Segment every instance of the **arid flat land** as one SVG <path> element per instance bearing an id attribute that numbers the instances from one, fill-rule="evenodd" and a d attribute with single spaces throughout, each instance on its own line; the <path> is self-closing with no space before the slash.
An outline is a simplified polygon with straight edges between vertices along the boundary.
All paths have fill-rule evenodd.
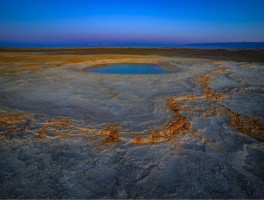
<path id="1" fill-rule="evenodd" d="M 230 50 L 147 48 L 85 48 L 7 49 L 1 48 L 0 53 L 0 186 L 0 198 L 185 198 L 264 198 L 264 50 Z M 96 74 L 85 70 L 94 66 L 109 63 L 143 63 L 158 64 L 170 74 L 153 75 Z"/>

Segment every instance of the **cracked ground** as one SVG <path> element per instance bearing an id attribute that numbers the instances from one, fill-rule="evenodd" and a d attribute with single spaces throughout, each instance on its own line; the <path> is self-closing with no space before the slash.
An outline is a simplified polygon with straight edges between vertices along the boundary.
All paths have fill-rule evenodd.
<path id="1" fill-rule="evenodd" d="M 232 59 L 232 55 L 189 56 L 178 54 L 145 52 L 133 53 L 112 52 L 93 53 L 91 49 L 87 54 L 73 49 L 69 52 L 38 50 L 30 52 L 0 50 L 0 169 L 0 198 L 264 198 L 264 103 L 264 59 L 252 58 L 251 53 L 248 59 L 242 54 L 241 58 Z M 86 70 L 94 66 L 109 63 L 150 63 L 157 64 L 171 73 L 159 75 L 140 75 L 96 74 Z"/>

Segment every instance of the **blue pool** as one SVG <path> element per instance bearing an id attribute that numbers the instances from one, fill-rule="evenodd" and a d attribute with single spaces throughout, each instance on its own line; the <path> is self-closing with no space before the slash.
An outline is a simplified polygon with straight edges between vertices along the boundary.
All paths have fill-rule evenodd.
<path id="1" fill-rule="evenodd" d="M 161 68 L 160 67 L 159 65 L 155 64 L 107 64 L 109 65 L 104 65 L 100 67 L 92 68 L 88 69 L 89 72 L 99 73 L 114 74 L 164 74 L 171 73 Z"/>

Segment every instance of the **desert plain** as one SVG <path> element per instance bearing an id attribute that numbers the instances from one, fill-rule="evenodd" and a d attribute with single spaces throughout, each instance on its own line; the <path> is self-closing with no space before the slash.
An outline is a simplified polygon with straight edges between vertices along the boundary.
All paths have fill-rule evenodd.
<path id="1" fill-rule="evenodd" d="M 264 50 L 220 50 L 198 49 L 142 48 L 50 48 L 28 49 L 2 48 L 0 55 L 0 198 L 167 198 L 264 198 L 264 69 Z M 171 73 L 165 74 L 142 75 L 122 74 L 102 74 L 89 72 L 87 68 L 112 63 L 141 63 L 156 64 Z"/>

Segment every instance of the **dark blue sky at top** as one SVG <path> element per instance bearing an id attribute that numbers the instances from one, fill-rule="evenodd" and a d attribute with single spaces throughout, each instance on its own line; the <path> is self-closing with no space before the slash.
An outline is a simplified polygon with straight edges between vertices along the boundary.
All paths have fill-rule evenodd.
<path id="1" fill-rule="evenodd" d="M 0 0 L 0 43 L 5 44 L 58 44 L 125 44 L 129 43 L 160 44 L 194 43 L 211 42 L 239 42 L 243 41 L 254 42 L 264 41 L 264 0 Z"/>

